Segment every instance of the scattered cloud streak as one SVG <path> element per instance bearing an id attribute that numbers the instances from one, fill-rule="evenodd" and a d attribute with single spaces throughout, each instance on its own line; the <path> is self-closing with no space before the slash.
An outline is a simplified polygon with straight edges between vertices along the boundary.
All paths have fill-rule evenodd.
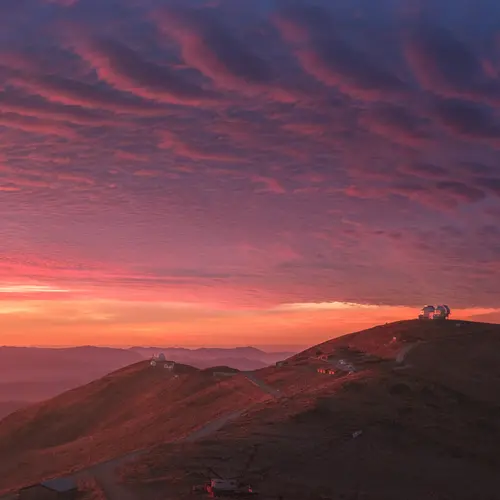
<path id="1" fill-rule="evenodd" d="M 121 42 L 104 38 L 77 41 L 76 51 L 96 72 L 100 80 L 119 90 L 130 93 L 142 98 L 169 103 L 200 103 L 208 98 L 208 94 L 198 85 L 181 76 L 167 66 L 147 60 L 132 48 Z"/>

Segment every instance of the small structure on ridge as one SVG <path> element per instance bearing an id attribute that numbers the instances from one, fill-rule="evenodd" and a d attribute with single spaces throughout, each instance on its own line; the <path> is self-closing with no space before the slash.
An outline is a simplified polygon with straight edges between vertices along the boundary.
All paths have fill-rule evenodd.
<path id="1" fill-rule="evenodd" d="M 170 371 L 174 371 L 175 367 L 175 362 L 173 361 L 167 361 L 164 354 L 162 353 L 161 353 L 157 356 L 153 356 L 153 357 L 150 362 L 150 365 L 154 367 L 158 366 L 162 366 L 166 369 Z"/>
<path id="2" fill-rule="evenodd" d="M 419 314 L 418 319 L 423 320 L 433 320 L 448 319 L 451 313 L 451 311 L 448 305 L 443 304 L 443 305 L 434 306 L 432 305 L 427 305 L 421 310 Z"/>

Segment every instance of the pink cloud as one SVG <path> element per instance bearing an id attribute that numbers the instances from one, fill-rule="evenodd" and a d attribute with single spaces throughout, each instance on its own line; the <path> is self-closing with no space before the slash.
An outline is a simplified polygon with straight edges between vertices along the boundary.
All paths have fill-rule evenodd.
<path id="1" fill-rule="evenodd" d="M 48 3 L 52 3 L 60 5 L 65 7 L 69 7 L 75 5 L 80 0 L 43 0 Z"/>
<path id="2" fill-rule="evenodd" d="M 162 173 L 158 171 L 149 169 L 142 169 L 134 171 L 134 175 L 140 177 L 153 177 L 151 178 L 157 177 L 161 177 Z"/>
<path id="3" fill-rule="evenodd" d="M 158 106 L 143 102 L 138 102 L 128 99 L 126 95 L 100 89 L 95 86 L 78 80 L 61 77 L 53 75 L 49 76 L 37 76 L 24 74 L 9 78 L 11 82 L 35 95 L 41 96 L 47 100 L 72 106 L 81 106 L 101 110 L 111 111 L 117 113 L 147 116 L 157 116 L 163 114 L 164 110 L 158 109 Z"/>
<path id="4" fill-rule="evenodd" d="M 278 2 L 277 29 L 269 22 L 269 10 L 254 2 L 221 2 L 211 7 L 188 0 L 168 19 L 152 11 L 157 2 L 125 2 L 116 10 L 106 0 L 79 4 L 75 9 L 58 9 L 38 1 L 36 19 L 14 5 L 3 18 L 3 37 L 10 47 L 0 46 L 0 71 L 5 86 L 0 93 L 0 196 L 5 234 L 1 281 L 34 279 L 89 293 L 81 297 L 157 300 L 221 301 L 224 305 L 336 300 L 418 305 L 432 295 L 445 295 L 456 303 L 493 301 L 498 274 L 498 234 L 488 228 L 475 231 L 482 220 L 494 225 L 500 192 L 498 142 L 500 127 L 495 104 L 495 54 L 488 44 L 471 39 L 461 48 L 438 35 L 417 34 L 411 42 L 425 57 L 420 66 L 405 53 L 407 38 L 391 28 L 397 16 L 388 6 L 362 2 L 357 17 L 332 2 L 311 10 L 307 2 L 296 3 Z M 451 18 L 447 20 L 453 39 L 459 33 Z"/>
<path id="5" fill-rule="evenodd" d="M 168 149 L 173 151 L 178 155 L 191 159 L 195 161 L 200 160 L 232 162 L 245 162 L 244 158 L 238 156 L 226 151 L 218 150 L 214 148 L 209 149 L 204 146 L 199 146 L 195 144 L 188 144 L 171 132 L 163 131 L 161 134 L 161 139 L 159 147 L 163 149 Z"/>
<path id="6" fill-rule="evenodd" d="M 261 184 L 265 187 L 261 190 L 264 192 L 268 192 L 276 194 L 282 194 L 286 193 L 286 190 L 279 181 L 273 178 L 260 176 L 251 176 L 251 181 L 258 184 Z"/>
<path id="7" fill-rule="evenodd" d="M 114 152 L 114 155 L 117 159 L 138 162 L 144 162 L 148 160 L 148 156 L 147 155 L 139 154 L 134 152 L 119 150 Z"/>
<path id="8" fill-rule="evenodd" d="M 92 113 L 75 106 L 65 106 L 51 103 L 37 98 L 31 99 L 14 94 L 4 92 L 0 97 L 0 105 L 4 111 L 26 116 L 43 119 L 47 118 L 52 120 L 63 121 L 83 125 L 92 125 L 96 126 L 103 125 L 118 125 L 118 122 L 114 122 L 98 114 Z"/>
<path id="9" fill-rule="evenodd" d="M 421 86 L 425 89 L 445 97 L 462 98 L 497 105 L 500 101 L 500 86 L 490 64 L 477 55 L 474 48 L 467 45 L 463 40 L 448 29 L 434 25 L 424 25 L 418 24 L 408 34 L 404 43 L 404 52 L 409 64 Z"/>
<path id="10" fill-rule="evenodd" d="M 435 117 L 438 123 L 444 128 L 453 134 L 463 139 L 474 142 L 482 142 L 496 148 L 500 148 L 500 121 L 492 110 L 487 107 L 479 105 L 473 102 L 454 99 L 439 100 L 435 105 L 433 111 Z"/>
<path id="11" fill-rule="evenodd" d="M 92 178 L 81 175 L 79 175 L 71 173 L 62 172 L 56 174 L 58 180 L 65 181 L 67 181 L 78 184 L 95 185 L 95 181 Z"/>
<path id="12" fill-rule="evenodd" d="M 29 133 L 55 135 L 64 138 L 76 138 L 77 134 L 74 130 L 67 126 L 53 121 L 45 120 L 40 120 L 9 113 L 0 114 L 0 125 L 8 128 L 12 128 L 24 131 Z"/>
<path id="13" fill-rule="evenodd" d="M 422 147 L 433 138 L 430 130 L 432 126 L 429 120 L 425 120 L 417 116 L 412 114 L 405 108 L 397 106 L 380 106 L 370 109 L 361 115 L 360 124 L 366 127 L 371 131 L 397 143 L 407 145 L 413 147 Z"/>
<path id="14" fill-rule="evenodd" d="M 298 99 L 296 89 L 289 88 L 278 82 L 278 76 L 271 65 L 244 44 L 221 23 L 214 15 L 210 15 L 206 12 L 201 16 L 195 11 L 168 9 L 155 18 L 161 32 L 167 37 L 173 38 L 180 46 L 183 59 L 190 66 L 198 70 L 222 88 L 234 90 L 246 94 L 263 93 L 276 100 L 287 102 L 293 102 Z"/>
<path id="15" fill-rule="evenodd" d="M 284 11 L 274 16 L 275 25 L 279 29 L 284 40 L 290 43 L 297 58 L 304 70 L 326 85 L 336 87 L 342 92 L 356 99 L 371 100 L 378 100 L 389 95 L 393 97 L 403 95 L 406 91 L 404 82 L 378 62 L 371 59 L 369 55 L 351 46 L 336 35 L 332 24 L 328 38 L 316 36 L 316 29 L 309 22 L 306 16 L 301 16 L 299 12 L 288 12 Z M 324 22 L 329 23 L 326 10 Z"/>
<path id="16" fill-rule="evenodd" d="M 207 92 L 198 85 L 184 78 L 171 68 L 147 60 L 131 48 L 120 42 L 104 39 L 88 39 L 80 38 L 75 45 L 75 51 L 95 69 L 100 79 L 119 90 L 131 93 L 143 98 L 168 103 L 200 104 L 213 96 Z"/>

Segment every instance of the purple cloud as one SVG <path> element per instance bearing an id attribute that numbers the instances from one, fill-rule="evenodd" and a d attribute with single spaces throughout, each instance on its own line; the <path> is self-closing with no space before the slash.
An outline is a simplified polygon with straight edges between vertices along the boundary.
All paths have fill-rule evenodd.
<path id="1" fill-rule="evenodd" d="M 406 88 L 404 81 L 381 63 L 374 60 L 367 51 L 355 47 L 337 34 L 334 20 L 330 18 L 328 11 L 313 7 L 297 7 L 290 9 L 284 9 L 276 15 L 275 22 L 283 37 L 287 42 L 295 45 L 295 53 L 305 71 L 309 73 L 320 81 L 329 86 L 337 87 L 340 91 L 352 97 L 361 99 L 376 100 L 389 93 L 396 95 L 403 93 Z"/>
<path id="2" fill-rule="evenodd" d="M 476 47 L 470 46 L 456 33 L 433 24 L 419 24 L 412 31 L 406 43 L 406 53 L 409 63 L 421 85 L 426 89 L 446 97 L 456 97 L 497 104 L 500 102 L 500 85 L 496 77 L 492 77 L 486 72 L 487 67 L 476 51 Z"/>
<path id="3" fill-rule="evenodd" d="M 473 139 L 493 139 L 495 144 L 500 135 L 500 123 L 496 118 L 493 111 L 486 107 L 465 101 L 448 99 L 437 102 L 435 108 L 435 114 L 438 121 L 450 131 L 462 137 Z"/>
<path id="4" fill-rule="evenodd" d="M 86 82 L 54 75 L 19 75 L 10 79 L 13 84 L 35 95 L 39 95 L 47 100 L 73 106 L 78 106 L 127 114 L 151 116 L 162 114 L 157 105 L 130 98 L 125 95 L 110 91 Z"/>
<path id="5" fill-rule="evenodd" d="M 132 93 L 140 97 L 170 103 L 199 103 L 209 98 L 209 94 L 204 91 L 199 85 L 181 76 L 174 70 L 166 66 L 145 59 L 134 50 L 123 43 L 116 41 L 102 38 L 77 43 L 76 52 L 94 68 L 101 80 L 120 90 Z"/>
<path id="6" fill-rule="evenodd" d="M 494 46 L 493 6 L 474 18 L 485 27 L 463 29 L 467 0 L 457 3 L 454 16 L 439 9 L 414 12 L 395 8 L 395 2 L 359 0 L 356 8 L 337 2 L 270 2 L 126 1 L 52 2 L 25 0 L 26 10 L 11 2 L 2 4 L 2 38 L 0 42 L 0 208 L 4 217 L 3 280 L 37 280 L 90 291 L 98 297 L 138 298 L 148 301 L 185 300 L 266 306 L 289 302 L 340 301 L 414 306 L 444 297 L 454 305 L 492 305 L 492 291 L 500 278 L 499 234 L 494 228 L 500 214 L 499 97 L 500 52 Z"/>

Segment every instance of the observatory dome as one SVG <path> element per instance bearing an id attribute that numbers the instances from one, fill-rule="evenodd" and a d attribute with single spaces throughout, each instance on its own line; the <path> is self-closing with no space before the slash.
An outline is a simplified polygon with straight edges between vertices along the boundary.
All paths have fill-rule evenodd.
<path id="1" fill-rule="evenodd" d="M 446 305 L 438 305 L 435 310 L 434 315 L 434 319 L 447 319 L 451 312 L 449 307 Z"/>
<path id="2" fill-rule="evenodd" d="M 426 305 L 421 311 L 420 310 L 419 319 L 432 319 L 433 315 L 434 315 L 435 309 L 433 305 Z"/>

